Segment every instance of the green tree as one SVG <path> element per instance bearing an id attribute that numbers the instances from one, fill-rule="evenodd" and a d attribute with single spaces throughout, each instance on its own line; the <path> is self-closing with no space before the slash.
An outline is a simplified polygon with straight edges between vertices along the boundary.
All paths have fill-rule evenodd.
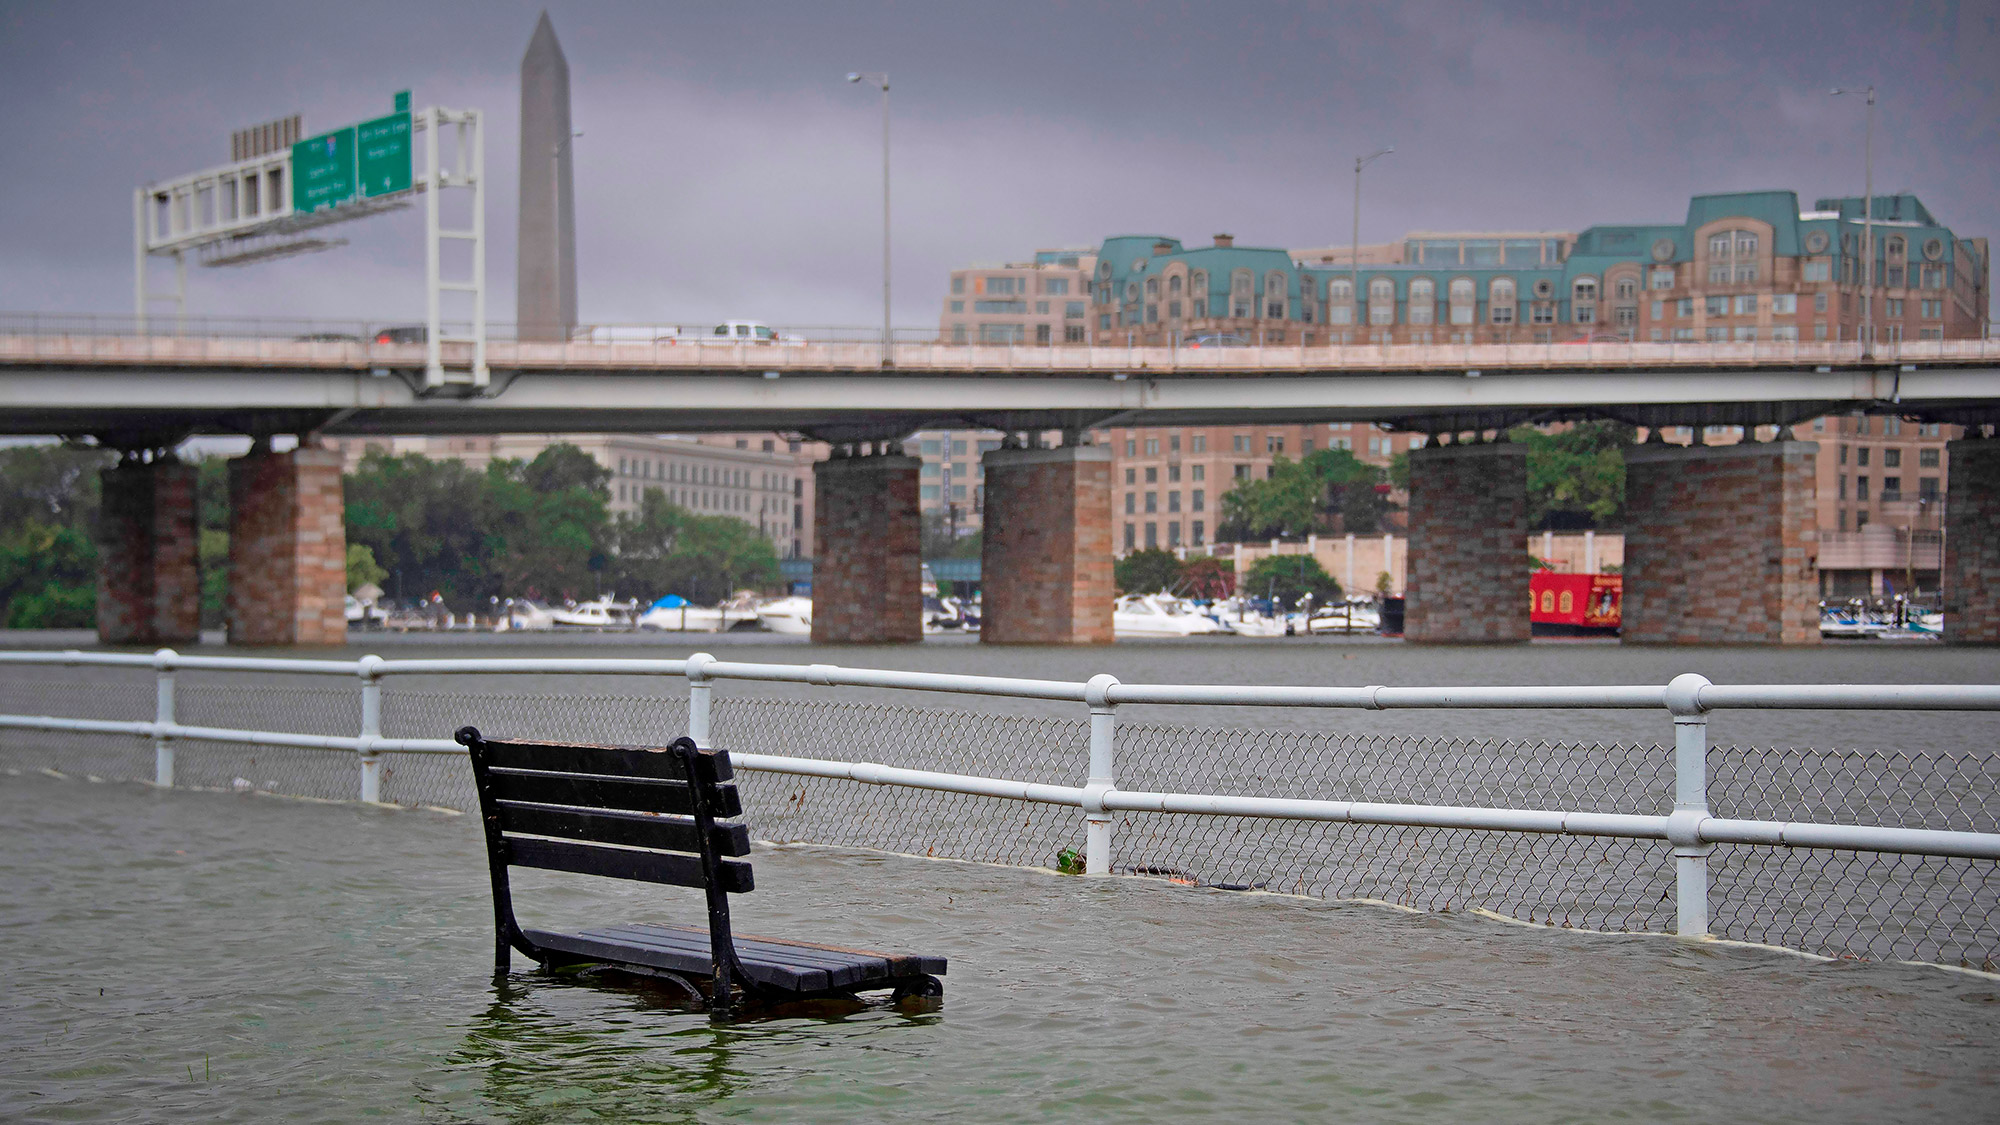
<path id="1" fill-rule="evenodd" d="M 610 558 L 612 531 L 608 513 L 610 473 L 573 445 L 553 444 L 528 463 L 499 460 L 489 465 L 484 482 L 480 520 L 485 535 L 484 576 L 473 591 L 479 597 L 519 594 L 552 598 L 586 598 L 601 592 Z"/>
<path id="2" fill-rule="evenodd" d="M 1625 480 L 1623 450 L 1636 436 L 1634 428 L 1620 422 L 1600 420 L 1581 422 L 1552 433 L 1529 427 L 1518 427 L 1508 432 L 1510 440 L 1526 445 L 1530 527 L 1602 527 L 1623 525 Z"/>
<path id="3" fill-rule="evenodd" d="M 1114 564 L 1114 583 L 1121 593 L 1139 594 L 1152 593 L 1163 590 L 1173 591 L 1179 586 L 1181 575 L 1181 563 L 1170 551 L 1155 548 L 1131 552 Z"/>
<path id="4" fill-rule="evenodd" d="M 1382 514 L 1390 505 L 1374 486 L 1386 479 L 1382 469 L 1360 461 L 1346 449 L 1323 449 L 1295 463 L 1281 456 L 1275 459 L 1267 479 L 1242 481 L 1221 498 L 1222 521 L 1216 538 L 1223 540 L 1247 540 L 1303 536 L 1311 533 L 1336 530 L 1336 519 L 1347 532 L 1370 533 L 1379 529 Z"/>
<path id="5" fill-rule="evenodd" d="M 1272 555 L 1259 559 L 1244 577 L 1242 588 L 1247 595 L 1270 597 L 1283 606 L 1295 606 L 1303 596 L 1309 593 L 1313 595 L 1315 606 L 1341 600 L 1343 593 L 1339 585 L 1311 555 Z"/>
<path id="6" fill-rule="evenodd" d="M 349 543 L 346 549 L 346 578 L 347 588 L 350 592 L 364 585 L 378 585 L 388 572 L 376 562 L 371 548 L 365 544 Z"/>
<path id="7" fill-rule="evenodd" d="M 416 598 L 437 591 L 457 601 L 481 600 L 501 592 L 489 560 L 505 543 L 498 530 L 485 525 L 487 480 L 458 461 L 433 461 L 416 453 L 399 456 L 370 453 L 346 480 L 346 527 L 348 542 L 365 545 L 389 573 L 385 587 L 390 596 Z M 507 590 L 507 594 L 525 594 L 525 590 Z"/>
<path id="8" fill-rule="evenodd" d="M 722 601 L 737 589 L 775 585 L 779 576 L 776 553 L 771 543 L 746 522 L 732 517 L 695 515 L 667 501 L 660 490 L 645 491 L 638 512 L 618 516 L 614 531 L 617 552 L 612 571 L 620 591 L 647 600 L 674 593 L 700 605 Z"/>
<path id="9" fill-rule="evenodd" d="M 30 445 L 0 450 L 0 625 L 12 628 L 83 628 L 95 624 L 97 550 L 94 537 L 100 497 L 100 472 L 116 462 L 107 451 L 55 445 Z"/>

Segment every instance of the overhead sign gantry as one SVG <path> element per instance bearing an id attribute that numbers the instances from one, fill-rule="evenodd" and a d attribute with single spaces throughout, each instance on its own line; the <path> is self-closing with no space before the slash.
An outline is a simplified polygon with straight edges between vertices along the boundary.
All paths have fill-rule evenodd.
<path id="1" fill-rule="evenodd" d="M 150 184 L 135 190 L 135 305 L 142 333 L 154 302 L 171 301 L 177 318 L 185 311 L 187 256 L 208 267 L 239 266 L 335 248 L 346 242 L 320 233 L 331 225 L 408 208 L 420 193 L 425 201 L 427 387 L 487 384 L 485 290 L 484 155 L 480 111 L 431 107 L 412 113 L 408 91 L 397 93 L 391 114 L 302 139 L 297 115 L 240 131 L 232 138 L 232 163 L 168 181 Z M 469 222 L 465 228 L 444 228 L 440 219 L 440 195 L 447 188 L 469 192 Z M 442 248 L 446 240 L 469 242 L 472 258 L 467 276 L 445 278 Z M 472 302 L 461 334 L 446 334 L 442 303 L 446 292 L 467 294 Z M 148 260 L 168 256 L 175 262 L 175 288 L 169 293 L 155 293 L 148 285 Z M 416 171 L 416 137 L 426 136 L 421 175 Z"/>

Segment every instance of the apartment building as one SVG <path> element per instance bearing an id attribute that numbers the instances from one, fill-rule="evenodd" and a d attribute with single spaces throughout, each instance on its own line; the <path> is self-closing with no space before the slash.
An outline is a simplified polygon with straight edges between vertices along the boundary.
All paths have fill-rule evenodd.
<path id="1" fill-rule="evenodd" d="M 940 324 L 940 340 L 961 344 L 1079 345 L 1089 343 L 1088 292 L 1096 257 L 1093 249 L 1039 249 L 1028 262 L 952 270 Z"/>

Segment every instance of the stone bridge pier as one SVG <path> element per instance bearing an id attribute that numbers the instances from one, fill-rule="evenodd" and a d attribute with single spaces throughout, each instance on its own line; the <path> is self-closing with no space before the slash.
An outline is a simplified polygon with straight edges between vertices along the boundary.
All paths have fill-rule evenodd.
<path id="1" fill-rule="evenodd" d="M 1526 447 L 1504 442 L 1432 444 L 1410 451 L 1409 549 L 1406 581 L 1405 639 L 1415 643 L 1499 643 L 1528 641 L 1530 633 L 1528 606 Z"/>
<path id="2" fill-rule="evenodd" d="M 1949 474 L 1946 498 L 1942 585 L 1945 640 L 1953 644 L 2000 645 L 2000 436 L 1980 437 L 1981 426 L 1971 426 L 1964 439 L 1948 442 Z"/>
<path id="3" fill-rule="evenodd" d="M 97 624 L 99 638 L 104 644 L 157 646 L 198 641 L 200 609 L 197 508 L 197 469 L 164 453 L 148 461 L 131 454 L 101 474 Z"/>
<path id="4" fill-rule="evenodd" d="M 836 455 L 814 465 L 816 554 L 813 571 L 812 639 L 817 644 L 871 644 L 916 642 L 922 639 L 920 458 L 903 455 L 899 445 L 878 442 L 878 452 L 861 456 L 858 447 L 836 447 Z"/>
<path id="5" fill-rule="evenodd" d="M 1819 643 L 1815 462 L 1817 444 L 1793 440 L 1714 446 L 1679 446 L 1653 440 L 1626 449 L 1626 532 L 1622 606 L 1622 640 L 1636 644 L 1732 644 L 1805 645 Z"/>
<path id="6" fill-rule="evenodd" d="M 342 472 L 343 458 L 338 452 L 305 445 L 285 453 L 273 453 L 261 439 L 250 453 L 229 463 L 230 535 L 230 577 L 226 622 L 229 643 L 239 645 L 337 645 L 346 643 L 346 555 Z"/>
<path id="7" fill-rule="evenodd" d="M 1069 444 L 1056 448 L 1000 448 L 983 456 L 986 486 L 982 556 L 982 643 L 1055 644 L 1107 644 L 1113 642 L 1112 454 L 1108 446 Z"/>

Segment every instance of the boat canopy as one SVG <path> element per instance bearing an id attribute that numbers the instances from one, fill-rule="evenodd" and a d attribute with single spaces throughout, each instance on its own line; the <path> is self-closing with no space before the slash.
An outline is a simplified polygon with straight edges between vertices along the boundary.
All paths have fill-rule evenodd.
<path id="1" fill-rule="evenodd" d="M 677 609 L 691 605 L 686 599 L 678 595 L 667 595 L 652 603 L 651 608 Z"/>

